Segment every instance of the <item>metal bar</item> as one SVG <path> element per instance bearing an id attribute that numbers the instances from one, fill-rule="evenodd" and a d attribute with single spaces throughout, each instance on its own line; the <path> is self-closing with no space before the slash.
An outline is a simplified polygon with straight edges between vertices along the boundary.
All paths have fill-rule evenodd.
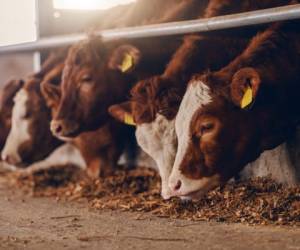
<path id="1" fill-rule="evenodd" d="M 197 32 L 204 32 L 239 27 L 261 24 L 277 21 L 290 20 L 300 18 L 300 4 L 286 6 L 236 14 L 215 17 L 213 18 L 168 23 L 135 27 L 99 31 L 95 32 L 95 36 L 102 36 L 105 42 L 115 39 L 121 39 L 142 38 L 158 36 L 176 35 Z M 87 38 L 87 34 L 70 34 L 72 35 L 55 36 L 47 38 L 43 38 L 37 41 L 17 45 L 5 46 L 0 47 L 0 54 L 37 51 L 45 49 L 49 49 L 62 46 L 70 45 Z"/>

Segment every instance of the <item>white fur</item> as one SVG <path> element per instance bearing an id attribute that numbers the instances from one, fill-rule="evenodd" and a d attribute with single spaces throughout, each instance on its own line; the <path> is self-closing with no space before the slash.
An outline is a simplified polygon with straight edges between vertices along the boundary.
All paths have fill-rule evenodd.
<path id="1" fill-rule="evenodd" d="M 86 167 L 86 164 L 79 150 L 74 146 L 72 144 L 66 143 L 54 150 L 48 157 L 41 161 L 35 163 L 31 165 L 27 168 L 23 170 L 17 170 L 20 172 L 30 173 L 34 172 L 38 170 L 52 168 L 50 167 L 62 165 L 63 166 L 69 164 L 71 164 L 83 169 L 87 168 Z"/>
<path id="2" fill-rule="evenodd" d="M 247 165 L 241 174 L 242 179 L 247 179 L 255 177 L 264 177 L 268 176 L 277 182 L 287 184 L 291 186 L 295 185 L 297 182 L 296 174 L 296 170 L 291 161 L 287 147 L 286 143 L 284 143 L 272 150 L 268 150 L 262 153 L 260 157 L 255 161 Z"/>
<path id="3" fill-rule="evenodd" d="M 190 83 L 181 103 L 179 110 L 177 115 L 175 124 L 178 141 L 178 148 L 174 164 L 171 175 L 169 179 L 169 186 L 175 196 L 176 195 L 183 196 L 190 193 L 202 188 L 206 189 L 207 185 L 211 185 L 214 183 L 209 184 L 209 181 L 205 178 L 198 180 L 192 180 L 185 177 L 181 174 L 180 167 L 182 161 L 186 153 L 191 142 L 190 128 L 193 117 L 196 111 L 203 106 L 210 103 L 211 101 L 210 91 L 209 87 L 200 81 L 195 81 Z M 174 189 L 180 179 L 181 183 L 181 188 L 175 192 Z"/>
<path id="4" fill-rule="evenodd" d="M 161 177 L 162 185 L 162 189 L 161 193 L 163 198 L 166 199 L 170 198 L 171 194 L 170 190 L 168 186 L 168 179 L 173 165 L 176 152 L 177 142 L 175 131 L 175 127 L 174 120 L 169 121 L 163 116 L 158 113 L 155 120 L 151 123 L 147 123 L 137 126 L 136 133 L 137 142 L 144 151 L 154 159 L 158 167 L 159 172 Z"/>
<path id="5" fill-rule="evenodd" d="M 29 128 L 30 120 L 24 118 L 26 111 L 26 103 L 29 97 L 28 93 L 25 89 L 21 89 L 16 95 L 14 99 L 15 103 L 12 112 L 12 126 L 9 134 L 7 138 L 6 143 L 2 152 L 2 159 L 4 159 L 8 156 L 11 157 L 18 163 L 22 161 L 17 149 L 18 149 L 20 145 L 30 139 Z"/>

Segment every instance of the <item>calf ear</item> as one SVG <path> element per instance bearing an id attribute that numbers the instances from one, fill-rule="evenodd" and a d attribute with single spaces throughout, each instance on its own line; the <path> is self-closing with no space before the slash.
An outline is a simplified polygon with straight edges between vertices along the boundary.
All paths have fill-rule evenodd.
<path id="1" fill-rule="evenodd" d="M 111 116 L 120 121 L 128 125 L 134 126 L 136 125 L 133 118 L 131 107 L 131 103 L 129 102 L 125 102 L 123 103 L 110 106 L 108 110 Z"/>
<path id="2" fill-rule="evenodd" d="M 13 83 L 14 84 L 15 84 L 17 90 L 19 90 L 23 87 L 25 82 L 23 81 L 25 80 L 19 79 L 18 80 L 14 80 Z"/>
<path id="3" fill-rule="evenodd" d="M 231 96 L 233 103 L 243 109 L 250 108 L 251 106 L 254 102 L 258 92 L 260 85 L 261 81 L 260 77 L 258 73 L 255 69 L 249 67 L 247 68 L 243 68 L 234 74 L 231 85 Z"/>
<path id="4" fill-rule="evenodd" d="M 46 83 L 48 82 L 45 82 L 41 83 L 41 91 L 44 98 L 48 107 L 52 108 L 58 105 L 58 102 L 59 104 L 61 94 L 60 87 L 52 84 Z"/>
<path id="5" fill-rule="evenodd" d="M 141 58 L 141 54 L 138 48 L 135 47 L 131 45 L 122 45 L 114 50 L 109 60 L 108 67 L 111 69 L 118 70 L 122 72 L 123 73 L 129 73 L 133 71 L 139 63 Z"/>

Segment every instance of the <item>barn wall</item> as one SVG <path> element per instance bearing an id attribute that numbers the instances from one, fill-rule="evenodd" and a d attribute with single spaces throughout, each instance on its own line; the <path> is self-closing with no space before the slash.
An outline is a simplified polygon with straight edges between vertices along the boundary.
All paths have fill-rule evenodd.
<path id="1" fill-rule="evenodd" d="M 15 78 L 17 79 L 22 78 L 33 72 L 33 55 L 31 54 L 23 54 L 13 55 L 14 54 L 10 55 L 0 56 L 0 67 L 1 71 L 0 78 L 0 86 L 2 86 L 9 80 Z"/>

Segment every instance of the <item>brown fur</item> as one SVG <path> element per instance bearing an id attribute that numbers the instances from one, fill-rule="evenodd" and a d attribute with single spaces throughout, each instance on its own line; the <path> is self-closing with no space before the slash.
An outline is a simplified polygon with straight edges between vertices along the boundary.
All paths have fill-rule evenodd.
<path id="1" fill-rule="evenodd" d="M 134 26 L 167 22 L 178 21 L 197 18 L 199 15 L 199 11 L 203 10 L 207 4 L 208 0 L 152 0 L 138 0 L 136 3 L 124 6 L 120 12 L 112 9 L 111 13 L 108 13 L 107 17 L 100 26 L 103 28 L 114 28 Z"/>
<path id="2" fill-rule="evenodd" d="M 191 76 L 197 72 L 202 72 L 208 69 L 213 70 L 217 70 L 224 66 L 240 53 L 247 45 L 249 40 L 263 27 L 247 28 L 210 33 L 206 35 L 188 35 L 184 37 L 184 41 L 180 47 L 174 54 L 163 74 L 159 76 L 155 76 L 140 82 L 131 91 L 132 98 L 131 100 L 132 112 L 135 122 L 139 124 L 152 122 L 156 118 L 156 113 L 163 113 L 167 119 L 173 119 L 175 116 L 187 84 Z M 211 0 L 203 14 L 199 16 L 206 18 L 239 12 L 250 11 L 265 8 L 276 7 L 290 3 L 286 0 L 271 1 L 271 0 L 258 1 L 248 0 L 250 1 L 216 0 Z"/>

